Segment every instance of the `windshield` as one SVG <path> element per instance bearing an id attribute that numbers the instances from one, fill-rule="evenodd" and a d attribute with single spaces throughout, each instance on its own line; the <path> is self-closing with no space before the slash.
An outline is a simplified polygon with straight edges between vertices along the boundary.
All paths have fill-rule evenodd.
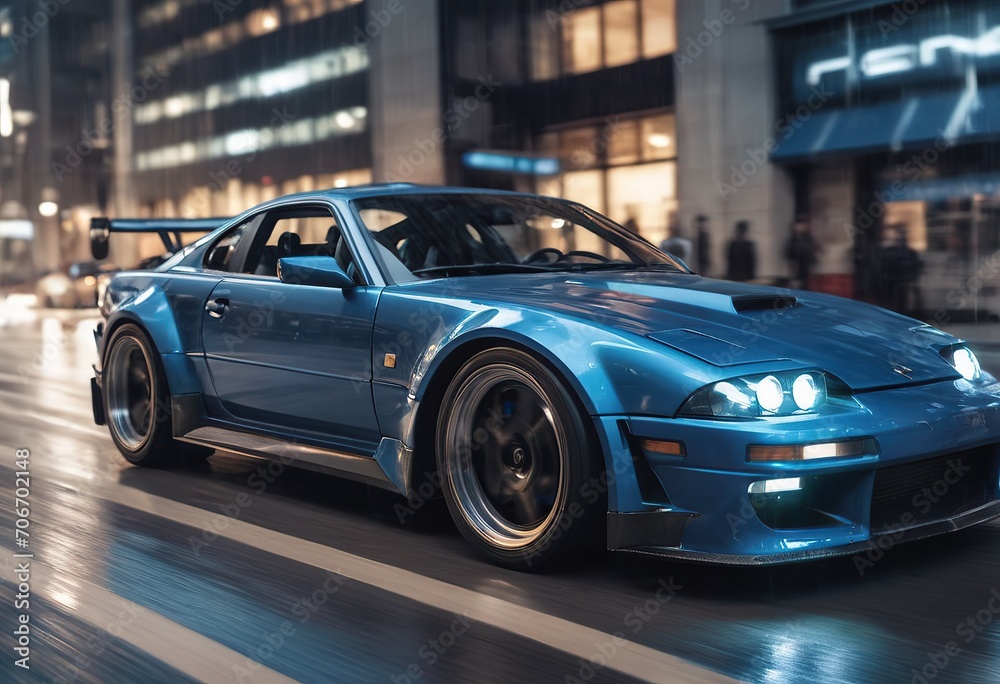
<path id="1" fill-rule="evenodd" d="M 355 201 L 354 206 L 363 223 L 373 237 L 390 274 L 397 281 L 468 274 L 482 275 L 499 273 L 658 268 L 688 273 L 682 264 L 624 228 L 603 217 L 570 203 L 541 197 L 442 193 L 371 197 Z"/>

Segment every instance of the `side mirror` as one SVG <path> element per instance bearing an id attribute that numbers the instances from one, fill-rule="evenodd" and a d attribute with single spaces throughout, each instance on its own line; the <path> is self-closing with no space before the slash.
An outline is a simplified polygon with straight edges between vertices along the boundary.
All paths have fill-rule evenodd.
<path id="1" fill-rule="evenodd" d="M 110 221 L 106 218 L 92 218 L 90 231 L 91 251 L 94 259 L 99 261 L 107 258 L 109 251 Z"/>
<path id="2" fill-rule="evenodd" d="M 300 257 L 288 257 L 279 259 L 277 270 L 279 279 L 284 283 L 297 284 L 340 289 L 353 288 L 357 284 L 350 278 L 331 256 L 302 256 Z"/>

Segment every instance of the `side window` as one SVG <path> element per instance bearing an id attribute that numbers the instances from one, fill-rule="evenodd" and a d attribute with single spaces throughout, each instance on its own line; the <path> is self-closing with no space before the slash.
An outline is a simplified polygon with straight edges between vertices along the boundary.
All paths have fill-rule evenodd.
<path id="1" fill-rule="evenodd" d="M 232 260 L 240 241 L 244 236 L 250 223 L 245 223 L 229 230 L 212 246 L 208 252 L 203 266 L 209 270 L 230 272 L 236 265 Z"/>
<path id="2" fill-rule="evenodd" d="M 244 266 L 244 272 L 269 277 L 277 277 L 278 261 L 284 257 L 319 256 L 335 259 L 340 267 L 360 284 L 364 284 L 337 222 L 326 208 L 312 208 L 306 207 L 276 211 L 266 217 Z"/>

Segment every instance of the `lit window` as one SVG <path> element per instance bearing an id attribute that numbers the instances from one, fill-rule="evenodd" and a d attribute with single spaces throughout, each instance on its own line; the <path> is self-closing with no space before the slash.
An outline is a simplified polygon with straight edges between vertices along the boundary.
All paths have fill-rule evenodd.
<path id="1" fill-rule="evenodd" d="M 642 159 L 647 160 L 654 160 L 669 159 L 677 157 L 676 136 L 676 124 L 674 115 L 662 115 L 664 116 L 650 117 L 642 120 L 641 127 Z"/>
<path id="2" fill-rule="evenodd" d="M 202 35 L 201 40 L 203 50 L 207 52 L 213 52 L 223 47 L 225 43 L 224 33 L 220 30 L 211 30 Z"/>
<path id="3" fill-rule="evenodd" d="M 640 149 L 639 138 L 640 134 L 638 121 L 634 120 L 618 120 L 610 122 L 604 130 L 604 134 L 607 138 L 608 142 L 607 160 L 610 165 L 631 164 L 640 160 Z"/>
<path id="4" fill-rule="evenodd" d="M 261 9 L 251 12 L 246 19 L 246 25 L 248 33 L 252 36 L 259 36 L 277 30 L 280 26 L 280 18 L 276 10 L 272 9 Z"/>
<path id="5" fill-rule="evenodd" d="M 608 196 L 609 200 L 608 215 L 620 223 L 632 221 L 641 235 L 655 242 L 663 240 L 666 236 L 666 229 L 670 212 L 676 211 L 676 162 L 662 162 L 658 163 L 619 167 L 607 171 Z"/>
<path id="6" fill-rule="evenodd" d="M 638 5 L 637 0 L 615 0 L 604 4 L 604 10 L 605 32 L 604 37 L 605 67 L 613 67 L 636 62 L 639 58 L 638 29 Z"/>
<path id="7" fill-rule="evenodd" d="M 582 73 L 599 69 L 602 65 L 601 12 L 600 7 L 593 7 L 584 9 L 579 9 L 568 15 L 563 24 L 563 57 L 565 73 Z"/>
<path id="8" fill-rule="evenodd" d="M 537 81 L 553 79 L 559 77 L 559 35 L 550 22 L 550 19 L 543 15 L 535 16 L 531 24 L 532 78 Z"/>
<path id="9" fill-rule="evenodd" d="M 676 50 L 676 9 L 675 0 L 642 0 L 642 14 L 643 50 L 645 59 L 672 53 Z"/>
<path id="10" fill-rule="evenodd" d="M 592 167 L 598 164 L 600 155 L 606 150 L 606 142 L 600 136 L 599 128 L 587 127 L 564 131 L 560 137 L 560 156 L 568 169 L 583 169 Z"/>
<path id="11" fill-rule="evenodd" d="M 274 128 L 246 129 L 193 142 L 189 141 L 179 144 L 136 153 L 136 168 L 140 171 L 174 167 L 218 158 L 248 156 L 270 148 L 304 145 L 365 130 L 367 119 L 367 110 L 363 107 L 355 107 L 337 111 L 323 117 L 306 119 Z M 346 114 L 355 121 L 349 130 L 337 125 L 337 121 L 346 122 Z M 358 184 L 358 180 L 351 178 L 351 184 Z"/>
<path id="12" fill-rule="evenodd" d="M 565 173 L 563 177 L 563 197 L 586 205 L 600 213 L 604 213 L 604 171 L 594 170 L 596 171 L 581 171 Z"/>
<path id="13" fill-rule="evenodd" d="M 351 46 L 341 48 L 290 63 L 274 69 L 247 75 L 235 81 L 207 86 L 203 91 L 175 95 L 161 102 L 153 101 L 138 106 L 135 111 L 135 121 L 138 125 L 154 123 L 164 117 L 174 118 L 194 112 L 213 109 L 219 106 L 225 106 L 241 100 L 255 99 L 285 93 L 327 80 L 331 80 L 366 69 L 369 63 L 367 51 Z"/>

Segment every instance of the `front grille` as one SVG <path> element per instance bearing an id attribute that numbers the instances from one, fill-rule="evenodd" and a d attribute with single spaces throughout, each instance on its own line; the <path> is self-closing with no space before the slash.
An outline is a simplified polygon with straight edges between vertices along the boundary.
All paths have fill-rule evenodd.
<path id="1" fill-rule="evenodd" d="M 950 518 L 998 498 L 998 469 L 996 444 L 968 450 L 904 465 L 884 468 L 876 472 L 871 511 L 871 530 L 874 535 L 904 526 L 929 523 Z"/>

